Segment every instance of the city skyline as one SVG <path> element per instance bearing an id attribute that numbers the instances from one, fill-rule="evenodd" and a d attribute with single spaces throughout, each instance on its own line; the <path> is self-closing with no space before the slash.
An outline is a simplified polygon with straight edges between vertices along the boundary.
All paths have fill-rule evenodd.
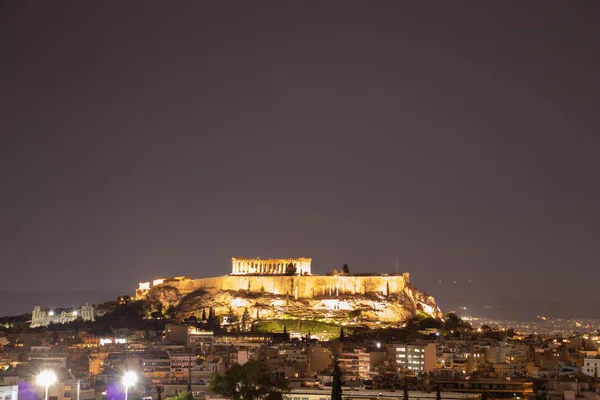
<path id="1" fill-rule="evenodd" d="M 600 5 L 596 2 L 540 4 L 438 4 L 436 8 L 415 4 L 386 4 L 368 8 L 360 3 L 254 6 L 247 4 L 75 4 L 65 7 L 17 2 L 4 6 L 0 42 L 3 48 L 0 137 L 2 195 L 0 199 L 0 295 L 26 294 L 0 305 L 0 314 L 31 310 L 26 295 L 93 291 L 99 297 L 132 292 L 139 281 L 179 275 L 202 277 L 226 275 L 231 256 L 312 257 L 314 273 L 323 274 L 347 262 L 352 272 L 395 272 L 396 262 L 419 288 L 434 296 L 444 312 L 460 307 L 508 315 L 527 314 L 598 317 L 595 290 L 600 274 L 596 242 L 600 232 L 599 189 L 596 183 L 600 90 L 600 27 L 596 21 Z"/>

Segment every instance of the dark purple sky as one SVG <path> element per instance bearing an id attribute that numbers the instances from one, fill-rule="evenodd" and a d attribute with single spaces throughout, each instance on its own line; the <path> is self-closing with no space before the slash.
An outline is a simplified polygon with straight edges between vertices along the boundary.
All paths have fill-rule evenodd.
<path id="1" fill-rule="evenodd" d="M 464 305 L 480 314 L 486 304 L 496 306 L 509 316 L 520 312 L 598 316 L 600 268 L 600 156 L 600 2 L 465 2 L 409 3 L 293 2 L 218 4 L 223 2 L 65 2 L 5 2 L 0 11 L 0 155 L 0 291 L 34 292 L 96 289 L 131 293 L 139 281 L 173 275 L 212 276 L 230 272 L 230 256 L 313 257 L 313 271 L 321 273 L 347 262 L 352 271 L 392 272 L 398 259 L 401 270 L 410 271 L 414 284 L 436 296 L 444 311 Z M 4 304 L 0 313 L 29 308 L 23 304 Z M 574 303 L 582 308 L 567 312 Z"/>

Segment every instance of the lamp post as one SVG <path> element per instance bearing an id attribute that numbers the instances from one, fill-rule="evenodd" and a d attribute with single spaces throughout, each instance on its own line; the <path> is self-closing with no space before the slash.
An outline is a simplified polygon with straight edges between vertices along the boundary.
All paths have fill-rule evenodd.
<path id="1" fill-rule="evenodd" d="M 137 376 L 135 372 L 129 371 L 124 374 L 122 378 L 122 384 L 124 385 L 125 389 L 125 400 L 129 399 L 128 398 L 128 389 L 129 387 L 134 385 L 137 381 Z"/>
<path id="2" fill-rule="evenodd" d="M 37 377 L 37 381 L 38 385 L 43 386 L 45 389 L 45 400 L 48 400 L 48 392 L 49 386 L 53 385 L 57 380 L 57 377 L 54 371 L 48 370 L 47 370 L 40 372 L 40 373 Z"/>

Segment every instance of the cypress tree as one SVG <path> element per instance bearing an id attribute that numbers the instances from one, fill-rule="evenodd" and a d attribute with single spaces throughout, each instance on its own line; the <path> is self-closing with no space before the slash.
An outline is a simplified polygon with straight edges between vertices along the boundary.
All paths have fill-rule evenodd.
<path id="1" fill-rule="evenodd" d="M 247 308 L 245 308 L 244 312 L 241 318 L 240 327 L 242 331 L 245 331 L 246 329 L 246 325 L 247 325 L 250 318 L 250 316 Z"/>
<path id="2" fill-rule="evenodd" d="M 332 379 L 332 387 L 331 400 L 342 400 L 342 388 L 341 371 L 337 359 L 334 362 L 334 367 Z"/>
<path id="3" fill-rule="evenodd" d="M 438 383 L 436 390 L 436 400 L 441 400 L 441 389 L 439 384 Z"/>
<path id="4" fill-rule="evenodd" d="M 187 392 L 188 394 L 191 398 L 192 393 L 191 376 L 191 357 L 190 355 L 188 362 L 188 373 Z"/>

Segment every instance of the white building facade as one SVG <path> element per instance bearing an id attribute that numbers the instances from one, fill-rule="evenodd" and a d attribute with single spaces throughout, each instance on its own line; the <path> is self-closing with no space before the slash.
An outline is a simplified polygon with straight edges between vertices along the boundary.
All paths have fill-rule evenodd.
<path id="1" fill-rule="evenodd" d="M 590 376 L 595 377 L 599 377 L 600 375 L 600 359 L 596 358 L 584 358 L 584 362 L 582 368 L 582 372 L 587 375 Z"/>
<path id="2" fill-rule="evenodd" d="M 435 368 L 437 360 L 436 357 L 436 346 L 432 343 L 423 345 L 399 344 L 388 345 L 388 349 L 394 353 L 396 362 L 399 367 L 405 369 L 415 372 L 430 372 Z"/>

